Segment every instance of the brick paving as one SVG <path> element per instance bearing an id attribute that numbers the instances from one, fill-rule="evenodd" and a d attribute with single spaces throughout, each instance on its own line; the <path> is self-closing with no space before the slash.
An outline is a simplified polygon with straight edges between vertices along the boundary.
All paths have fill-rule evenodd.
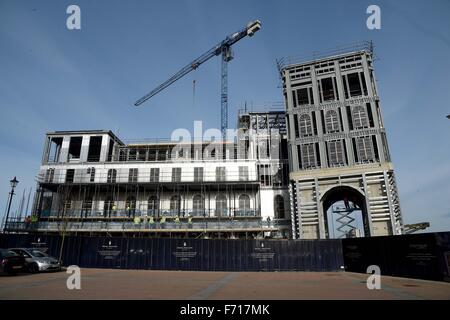
<path id="1" fill-rule="evenodd" d="M 247 299 L 251 300 L 270 299 L 296 300 L 303 299 L 437 299 L 450 300 L 450 283 L 383 276 L 381 280 L 381 290 L 368 290 L 366 286 L 367 275 L 347 272 L 244 272 L 240 273 L 222 272 L 153 271 L 145 270 L 81 269 L 81 290 L 67 290 L 66 281 L 69 275 L 64 272 L 33 274 L 21 274 L 13 277 L 0 276 L 0 300 L 13 299 L 179 299 L 186 300 L 223 299 Z"/>

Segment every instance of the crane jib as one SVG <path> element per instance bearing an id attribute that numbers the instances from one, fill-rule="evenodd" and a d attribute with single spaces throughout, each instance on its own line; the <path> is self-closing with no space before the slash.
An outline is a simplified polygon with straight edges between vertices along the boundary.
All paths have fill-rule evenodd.
<path id="1" fill-rule="evenodd" d="M 227 69 L 226 65 L 232 58 L 231 46 L 246 36 L 253 36 L 254 33 L 260 29 L 261 24 L 259 20 L 249 22 L 246 27 L 239 31 L 234 33 L 227 37 L 217 45 L 181 69 L 171 77 L 147 94 L 135 102 L 134 106 L 138 106 L 166 88 L 190 72 L 198 68 L 203 63 L 215 56 L 222 54 L 222 68 L 221 79 L 222 83 L 221 102 L 221 124 L 222 134 L 224 135 L 228 125 L 227 117 L 228 113 L 228 107 L 227 102 L 228 98 L 227 87 Z"/>

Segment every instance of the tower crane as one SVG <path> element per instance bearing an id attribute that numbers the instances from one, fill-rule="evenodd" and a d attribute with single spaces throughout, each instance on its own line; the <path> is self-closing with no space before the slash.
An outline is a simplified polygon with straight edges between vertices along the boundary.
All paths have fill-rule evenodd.
<path id="1" fill-rule="evenodd" d="M 139 106 L 143 103 L 175 82 L 190 72 L 198 68 L 202 64 L 215 56 L 221 55 L 221 128 L 222 136 L 225 140 L 226 132 L 228 125 L 228 62 L 233 59 L 233 54 L 231 48 L 232 45 L 247 36 L 252 37 L 261 27 L 261 23 L 258 19 L 250 22 L 242 29 L 228 36 L 222 41 L 205 53 L 181 69 L 171 77 L 144 96 L 135 102 L 134 106 Z"/>

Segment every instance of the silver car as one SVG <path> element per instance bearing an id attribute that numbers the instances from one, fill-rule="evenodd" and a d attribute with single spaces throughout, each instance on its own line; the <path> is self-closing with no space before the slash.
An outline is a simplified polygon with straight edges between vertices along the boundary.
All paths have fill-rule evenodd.
<path id="1" fill-rule="evenodd" d="M 54 258 L 39 250 L 34 248 L 11 248 L 9 250 L 14 252 L 19 255 L 23 256 L 25 259 L 27 269 L 32 273 L 36 273 L 42 271 L 61 270 L 61 266 L 58 259 Z"/>

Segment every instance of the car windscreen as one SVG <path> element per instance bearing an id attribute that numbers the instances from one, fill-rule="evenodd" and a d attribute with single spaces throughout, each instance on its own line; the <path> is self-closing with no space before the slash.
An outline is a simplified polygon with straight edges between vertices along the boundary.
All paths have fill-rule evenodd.
<path id="1" fill-rule="evenodd" d="M 37 257 L 47 257 L 47 255 L 41 251 L 37 250 L 31 250 L 30 252 L 32 256 Z"/>
<path id="2" fill-rule="evenodd" d="M 11 251 L 7 250 L 1 250 L 0 255 L 3 258 L 14 256 L 17 256 L 17 254 Z"/>

